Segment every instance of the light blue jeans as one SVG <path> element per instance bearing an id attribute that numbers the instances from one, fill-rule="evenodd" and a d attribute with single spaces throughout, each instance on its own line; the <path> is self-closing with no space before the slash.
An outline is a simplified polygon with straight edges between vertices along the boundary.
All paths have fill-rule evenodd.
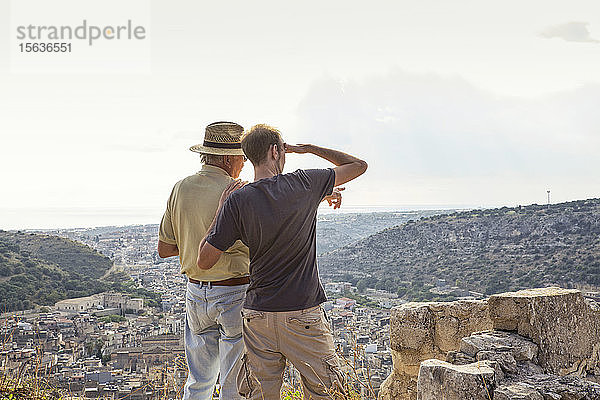
<path id="1" fill-rule="evenodd" d="M 232 400 L 243 399 L 239 396 L 236 382 L 236 378 L 241 365 L 241 357 L 243 350 L 241 310 L 246 290 L 248 285 L 230 286 L 217 286 L 201 285 L 187 282 L 186 295 L 186 324 L 184 336 L 186 357 L 189 371 L 184 390 L 183 400 L 211 400 L 218 375 L 221 388 L 220 393 L 220 400 Z"/>

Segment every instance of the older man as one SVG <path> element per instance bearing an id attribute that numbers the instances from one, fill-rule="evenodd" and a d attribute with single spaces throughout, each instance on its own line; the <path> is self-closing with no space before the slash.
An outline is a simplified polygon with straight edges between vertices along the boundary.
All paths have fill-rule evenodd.
<path id="1" fill-rule="evenodd" d="M 242 126 L 231 122 L 216 122 L 207 126 L 203 143 L 189 149 L 200 154 L 203 165 L 200 171 L 176 183 L 171 194 L 160 226 L 158 248 L 159 257 L 179 256 L 182 272 L 188 279 L 186 294 L 186 322 L 184 335 L 186 356 L 189 372 L 187 381 L 184 387 L 184 399 L 207 400 L 212 398 L 217 379 L 220 375 L 220 400 L 240 399 L 236 384 L 236 376 L 241 365 L 240 360 L 243 349 L 242 334 L 241 309 L 248 283 L 249 256 L 247 247 L 238 241 L 229 246 L 209 272 L 197 267 L 198 246 L 214 218 L 224 189 L 239 176 L 244 164 L 245 158 L 241 148 L 240 138 L 243 132 Z"/>
<path id="2" fill-rule="evenodd" d="M 240 393 L 253 400 L 279 400 L 286 360 L 291 361 L 301 375 L 305 399 L 320 400 L 337 398 L 332 391 L 344 392 L 343 379 L 334 346 L 331 330 L 321 305 L 326 299 L 318 274 L 316 260 L 316 219 L 318 204 L 338 186 L 363 174 L 368 167 L 365 161 L 342 152 L 312 145 L 285 145 L 279 131 L 267 125 L 256 125 L 242 139 L 243 150 L 254 166 L 255 181 L 235 191 L 239 184 L 230 185 L 225 193 L 232 192 L 223 204 L 213 225 L 200 245 L 197 263 L 200 268 L 210 271 L 226 249 L 240 238 L 250 249 L 250 282 L 243 310 L 243 329 L 247 355 L 246 363 L 240 374 L 239 385 Z M 334 168 L 301 170 L 283 174 L 286 153 L 313 154 L 334 164 Z"/>

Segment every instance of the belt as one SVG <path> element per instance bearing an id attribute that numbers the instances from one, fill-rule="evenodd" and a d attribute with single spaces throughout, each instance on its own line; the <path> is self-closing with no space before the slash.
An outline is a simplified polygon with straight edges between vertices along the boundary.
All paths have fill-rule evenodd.
<path id="1" fill-rule="evenodd" d="M 202 281 L 196 280 L 192 278 L 188 278 L 188 282 L 195 284 L 211 286 L 236 286 L 240 285 L 249 284 L 249 279 L 248 275 L 243 277 L 239 277 L 233 278 L 217 281 Z"/>

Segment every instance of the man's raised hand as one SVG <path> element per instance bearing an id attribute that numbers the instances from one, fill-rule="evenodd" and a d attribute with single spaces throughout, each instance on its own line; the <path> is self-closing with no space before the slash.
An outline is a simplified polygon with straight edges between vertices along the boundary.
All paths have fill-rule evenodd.
<path id="1" fill-rule="evenodd" d="M 296 153 L 301 154 L 309 152 L 309 146 L 311 145 L 305 144 L 301 144 L 293 145 L 286 143 L 284 143 L 285 152 L 288 153 Z"/>

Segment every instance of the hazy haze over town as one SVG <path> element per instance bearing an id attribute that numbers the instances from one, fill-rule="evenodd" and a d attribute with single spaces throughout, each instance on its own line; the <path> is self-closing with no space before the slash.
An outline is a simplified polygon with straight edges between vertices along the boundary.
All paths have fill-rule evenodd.
<path id="1" fill-rule="evenodd" d="M 63 2 L 71 7 L 57 7 L 61 1 L 18 0 L 0 3 L 0 53 L 9 54 L 14 44 L 14 25 L 25 8 L 35 24 L 56 23 L 47 17 L 61 11 L 61 23 L 79 24 L 84 17 L 101 25 L 129 19 L 145 25 L 149 34 L 138 60 L 143 68 L 131 71 L 116 58 L 106 58 L 105 72 L 49 73 L 19 71 L 11 57 L 0 57 L 0 168 L 3 172 L 0 193 L 0 220 L 3 229 L 90 226 L 158 222 L 174 182 L 199 169 L 199 159 L 186 148 L 202 140 L 204 125 L 216 120 L 234 120 L 248 127 L 262 121 L 279 127 L 289 142 L 311 142 L 338 148 L 369 160 L 369 172 L 347 188 L 344 205 L 356 207 L 375 206 L 392 209 L 512 206 L 546 202 L 546 190 L 552 190 L 552 203 L 598 196 L 600 189 L 599 127 L 600 81 L 600 5 L 595 1 L 411 2 L 405 1 L 285 3 L 266 1 L 219 4 L 186 0 L 175 2 Z M 287 169 L 325 165 L 311 156 L 289 156 Z M 241 176 L 252 180 L 251 166 L 247 164 Z M 101 52 L 106 44 L 93 45 Z"/>

